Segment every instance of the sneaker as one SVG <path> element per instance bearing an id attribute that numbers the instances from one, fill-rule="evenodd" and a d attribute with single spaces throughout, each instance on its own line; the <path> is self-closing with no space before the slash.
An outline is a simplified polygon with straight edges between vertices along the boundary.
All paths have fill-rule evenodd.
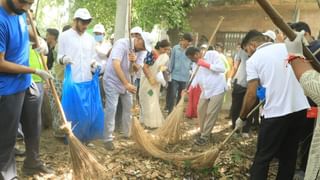
<path id="1" fill-rule="evenodd" d="M 96 146 L 92 143 L 86 143 L 87 148 L 88 147 L 91 147 L 92 148 Z"/>
<path id="2" fill-rule="evenodd" d="M 109 141 L 104 144 L 105 149 L 111 151 L 115 149 L 114 145 L 112 141 Z"/>
<path id="3" fill-rule="evenodd" d="M 208 144 L 209 140 L 209 139 L 204 137 L 200 137 L 196 139 L 194 143 L 199 146 L 203 146 Z"/>
<path id="4" fill-rule="evenodd" d="M 300 171 L 296 171 L 294 175 L 293 180 L 304 180 L 305 173 L 303 171 L 299 170 Z"/>
<path id="5" fill-rule="evenodd" d="M 20 150 L 16 148 L 14 148 L 14 152 L 15 156 L 25 156 L 25 151 Z"/>
<path id="6" fill-rule="evenodd" d="M 46 174 L 53 174 L 54 172 L 54 171 L 43 163 L 42 162 L 36 166 L 32 167 L 33 166 L 29 167 L 24 164 L 22 168 L 22 171 L 25 175 L 30 176 L 34 175 L 35 174 L 41 174 L 39 173 Z"/>

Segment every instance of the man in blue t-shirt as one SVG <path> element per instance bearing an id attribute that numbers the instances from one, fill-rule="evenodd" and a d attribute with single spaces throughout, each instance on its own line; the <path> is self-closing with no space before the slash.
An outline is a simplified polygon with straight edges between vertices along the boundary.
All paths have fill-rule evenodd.
<path id="1" fill-rule="evenodd" d="M 31 72 L 38 75 L 45 80 L 46 80 L 52 76 L 44 70 L 29 68 L 29 33 L 25 13 L 31 6 L 34 2 L 34 0 L 21 0 L 17 1 L 11 0 L 1 0 L 0 11 L 0 118 L 1 116 L 0 125 L 0 179 L 13 179 L 17 176 L 16 171 L 14 153 L 14 148 L 18 126 L 20 119 L 22 124 L 25 135 L 33 136 L 36 128 L 26 126 L 26 124 L 33 124 L 30 122 L 26 122 L 25 118 L 32 107 L 27 105 L 36 98 L 39 94 L 38 89 L 31 84 Z M 30 37 L 35 37 L 30 34 Z M 29 157 L 27 151 L 27 158 Z"/>

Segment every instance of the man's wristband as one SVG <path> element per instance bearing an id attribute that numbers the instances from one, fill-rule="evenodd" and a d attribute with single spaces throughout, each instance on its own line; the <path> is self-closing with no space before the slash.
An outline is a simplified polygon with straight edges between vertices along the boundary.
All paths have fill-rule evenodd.
<path id="1" fill-rule="evenodd" d="M 289 64 L 293 61 L 297 59 L 304 59 L 305 61 L 305 57 L 303 55 L 289 54 L 287 59 L 287 63 L 289 63 Z"/>

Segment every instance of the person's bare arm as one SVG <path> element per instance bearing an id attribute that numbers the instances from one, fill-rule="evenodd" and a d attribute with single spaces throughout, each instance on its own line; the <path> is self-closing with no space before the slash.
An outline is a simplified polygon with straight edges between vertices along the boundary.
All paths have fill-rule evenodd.
<path id="1" fill-rule="evenodd" d="M 309 61 L 299 58 L 298 58 L 294 60 L 290 62 L 290 63 L 292 67 L 294 72 L 297 79 L 300 80 L 301 75 L 305 72 L 309 70 L 313 70 L 314 69 Z"/>
<path id="2" fill-rule="evenodd" d="M 13 63 L 6 60 L 4 59 L 5 55 L 4 53 L 0 53 L 0 72 L 3 73 L 10 73 L 14 74 L 27 73 L 35 73 L 35 69 L 25 66 Z"/>
<path id="3" fill-rule="evenodd" d="M 232 79 L 238 70 L 239 66 L 241 61 L 237 60 L 235 60 L 233 64 L 232 70 L 229 77 L 230 78 Z"/>
<path id="4" fill-rule="evenodd" d="M 131 84 L 127 79 L 125 76 L 125 75 L 121 67 L 121 61 L 117 59 L 116 59 L 112 61 L 113 65 L 113 66 L 117 75 L 124 86 L 128 91 L 132 93 L 136 93 L 136 87 Z"/>
<path id="5" fill-rule="evenodd" d="M 249 80 L 246 93 L 244 99 L 240 114 L 239 118 L 240 117 L 242 119 L 246 119 L 247 116 L 249 112 L 250 112 L 254 105 L 256 101 L 256 90 L 259 84 L 259 80 L 257 79 L 255 79 L 250 81 Z"/>

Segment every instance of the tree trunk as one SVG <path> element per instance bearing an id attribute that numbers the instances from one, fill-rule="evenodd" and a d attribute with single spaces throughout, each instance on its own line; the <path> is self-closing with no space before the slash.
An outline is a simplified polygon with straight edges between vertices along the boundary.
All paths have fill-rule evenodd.
<path id="1" fill-rule="evenodd" d="M 117 0 L 116 18 L 115 27 L 115 41 L 121 38 L 128 37 L 128 22 L 128 1 L 130 0 Z"/>

